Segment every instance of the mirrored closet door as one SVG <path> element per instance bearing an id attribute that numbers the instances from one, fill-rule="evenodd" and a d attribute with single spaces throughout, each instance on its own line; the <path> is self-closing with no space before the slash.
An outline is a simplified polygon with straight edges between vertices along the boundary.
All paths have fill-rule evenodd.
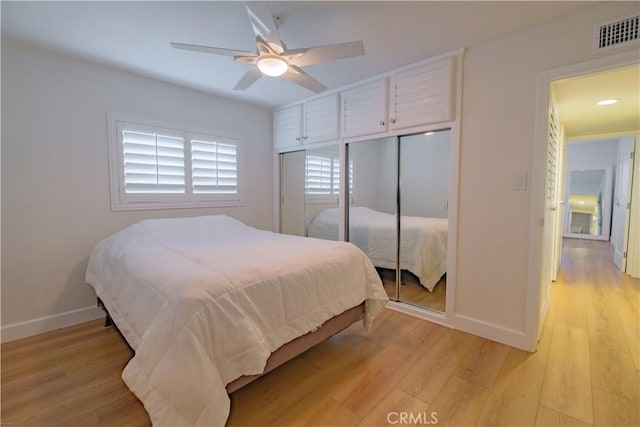
<path id="1" fill-rule="evenodd" d="M 356 245 L 369 257 L 379 273 L 390 299 L 442 312 L 445 310 L 449 203 L 451 153 L 450 130 L 432 132 L 349 143 L 346 147 L 346 158 L 341 162 L 339 144 L 311 148 L 281 154 L 281 233 L 333 240 L 339 240 L 341 213 L 339 205 L 341 187 L 347 189 L 345 220 L 346 239 Z M 340 184 L 342 166 L 346 167 L 345 182 Z"/>
<path id="2" fill-rule="evenodd" d="M 352 172 L 348 185 L 350 196 L 347 210 L 348 240 L 360 247 L 369 257 L 378 270 L 390 298 L 429 309 L 445 312 L 448 227 L 448 209 L 450 166 L 450 130 L 439 131 L 347 144 L 347 158 Z"/>
<path id="3" fill-rule="evenodd" d="M 399 300 L 438 311 L 444 312 L 446 296 L 446 276 L 448 256 L 447 246 L 448 236 L 448 217 L 450 166 L 450 130 L 423 133 L 399 137 L 399 160 L 400 248 L 401 283 L 399 287 Z"/>

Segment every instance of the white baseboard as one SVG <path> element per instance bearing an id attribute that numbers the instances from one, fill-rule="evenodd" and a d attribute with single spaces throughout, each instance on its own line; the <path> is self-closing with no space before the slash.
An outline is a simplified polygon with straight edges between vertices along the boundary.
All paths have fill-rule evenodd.
<path id="1" fill-rule="evenodd" d="M 5 325 L 1 329 L 1 342 L 3 343 L 39 334 L 93 320 L 104 317 L 104 312 L 96 306 L 91 306 L 79 309 L 21 322 Z"/>
<path id="2" fill-rule="evenodd" d="M 454 324 L 455 328 L 472 334 L 530 352 L 534 352 L 536 348 L 530 348 L 530 345 L 524 332 L 463 315 L 457 314 L 454 317 Z"/>

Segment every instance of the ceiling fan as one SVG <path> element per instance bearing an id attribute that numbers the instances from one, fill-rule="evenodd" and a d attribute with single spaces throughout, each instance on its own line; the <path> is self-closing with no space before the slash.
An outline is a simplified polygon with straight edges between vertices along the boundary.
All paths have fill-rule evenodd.
<path id="1" fill-rule="evenodd" d="M 227 56 L 232 56 L 236 62 L 249 64 L 253 65 L 235 86 L 233 90 L 245 90 L 264 75 L 274 77 L 281 76 L 315 93 L 319 93 L 325 90 L 326 86 L 303 71 L 300 67 L 345 58 L 364 55 L 364 46 L 362 41 L 350 42 L 289 50 L 279 36 L 277 30 L 276 21 L 280 18 L 272 16 L 268 6 L 265 2 L 248 2 L 246 8 L 256 37 L 257 53 L 245 51 L 214 47 L 180 43 L 170 43 L 174 48 Z"/>

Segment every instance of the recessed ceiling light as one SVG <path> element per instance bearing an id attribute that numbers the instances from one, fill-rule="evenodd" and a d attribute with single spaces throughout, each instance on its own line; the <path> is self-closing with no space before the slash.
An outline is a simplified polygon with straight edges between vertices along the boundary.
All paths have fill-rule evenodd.
<path id="1" fill-rule="evenodd" d="M 619 99 L 615 99 L 611 98 L 612 99 L 604 99 L 596 103 L 600 106 L 612 105 L 617 103 Z"/>

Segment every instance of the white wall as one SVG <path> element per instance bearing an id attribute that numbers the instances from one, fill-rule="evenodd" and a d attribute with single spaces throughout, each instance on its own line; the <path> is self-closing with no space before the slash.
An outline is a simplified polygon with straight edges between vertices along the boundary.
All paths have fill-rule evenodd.
<path id="1" fill-rule="evenodd" d="M 395 144 L 385 139 L 353 143 L 349 144 L 349 161 L 353 161 L 354 168 L 352 206 L 363 206 L 384 212 L 394 213 L 396 204 L 396 163 Z"/>
<path id="2" fill-rule="evenodd" d="M 272 229 L 272 118 L 270 110 L 186 89 L 47 51 L 2 38 L 2 322 L 4 340 L 25 333 L 33 333 L 52 325 L 64 326 L 64 317 L 54 315 L 79 310 L 88 316 L 96 313 L 81 310 L 96 305 L 93 291 L 83 280 L 88 255 L 96 241 L 142 218 L 227 213 L 255 227 Z M 241 207 L 214 209 L 190 209 L 114 212 L 110 211 L 106 114 L 110 110 L 137 116 L 240 135 L 245 143 L 245 205 Z M 30 322 L 40 317 L 44 321 Z"/>
<path id="3" fill-rule="evenodd" d="M 638 44 L 593 55 L 592 50 L 592 33 L 594 24 L 638 12 L 637 3 L 607 2 L 563 18 L 489 42 L 470 47 L 465 54 L 464 70 L 461 141 L 458 247 L 457 260 L 457 288 L 455 294 L 455 326 L 521 347 L 527 347 L 526 324 L 529 240 L 532 193 L 530 181 L 525 192 L 512 189 L 513 173 L 523 173 L 531 177 L 534 154 L 534 136 L 537 76 L 539 72 L 626 51 L 637 51 Z"/>
<path id="4" fill-rule="evenodd" d="M 421 134 L 401 137 L 401 153 L 402 209 L 403 215 L 445 218 L 449 216 L 445 206 L 448 201 L 450 160 L 450 132 L 440 132 L 427 136 Z M 350 158 L 355 161 L 355 188 L 353 200 L 355 206 L 365 206 L 383 212 L 396 213 L 397 167 L 397 146 L 395 137 L 354 143 L 350 144 Z"/>
<path id="5" fill-rule="evenodd" d="M 599 166 L 613 166 L 617 163 L 618 145 L 619 138 L 607 138 L 609 139 L 592 140 L 588 140 L 572 142 L 567 143 L 566 152 L 566 163 L 567 169 L 585 168 Z"/>
<path id="6" fill-rule="evenodd" d="M 448 211 L 451 135 L 450 131 L 442 131 L 430 135 L 418 134 L 400 138 L 401 178 L 401 199 L 402 215 L 411 216 L 418 216 L 436 218 L 448 218 Z"/>

